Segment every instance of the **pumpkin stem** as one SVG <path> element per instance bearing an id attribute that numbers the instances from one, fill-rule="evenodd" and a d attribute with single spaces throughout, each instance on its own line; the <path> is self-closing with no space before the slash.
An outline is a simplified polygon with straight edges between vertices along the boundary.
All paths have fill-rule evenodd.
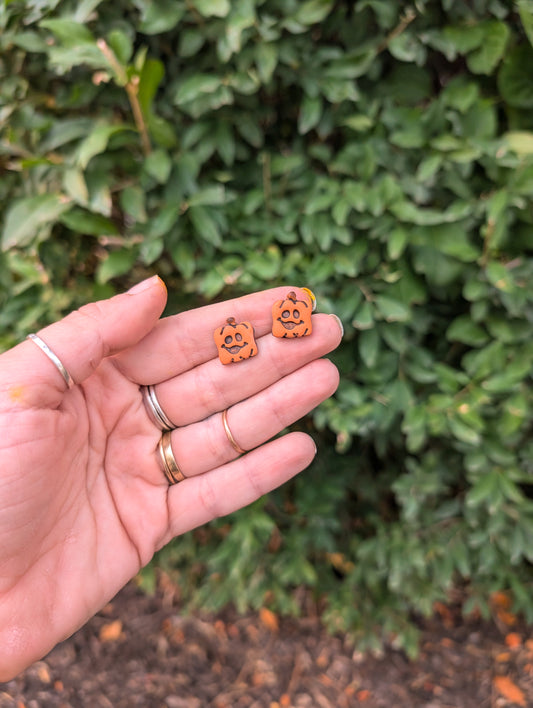
<path id="1" fill-rule="evenodd" d="M 292 292 L 289 292 L 286 299 L 290 299 L 291 300 L 296 301 L 296 294 L 294 291 L 290 291 Z"/>
<path id="2" fill-rule="evenodd" d="M 227 320 L 227 324 L 233 326 L 237 325 L 236 324 L 236 321 L 234 317 L 228 317 Z"/>

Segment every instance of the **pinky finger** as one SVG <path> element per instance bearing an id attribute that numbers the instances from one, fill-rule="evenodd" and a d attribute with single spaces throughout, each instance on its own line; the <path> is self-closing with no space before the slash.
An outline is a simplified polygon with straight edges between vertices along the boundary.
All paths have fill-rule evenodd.
<path id="1" fill-rule="evenodd" d="M 306 468 L 312 461 L 316 453 L 316 447 L 312 439 L 304 433 L 292 432 L 266 444 L 227 464 L 200 475 L 185 480 L 169 489 L 168 503 L 169 507 L 169 538 L 165 539 L 165 543 L 172 538 L 219 517 L 224 516 L 251 503 L 268 492 L 276 488 Z"/>

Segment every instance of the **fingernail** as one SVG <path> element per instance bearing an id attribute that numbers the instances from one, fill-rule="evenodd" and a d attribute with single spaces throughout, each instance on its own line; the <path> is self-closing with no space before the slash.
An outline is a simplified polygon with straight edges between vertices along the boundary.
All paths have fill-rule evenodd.
<path id="1" fill-rule="evenodd" d="M 341 320 L 336 314 L 332 313 L 331 315 L 330 313 L 330 317 L 334 318 L 338 324 L 339 327 L 341 331 L 341 335 L 343 338 L 344 334 L 344 328 Z"/>
<path id="2" fill-rule="evenodd" d="M 317 305 L 316 297 L 312 290 L 306 287 L 302 287 L 301 290 L 305 292 L 309 297 L 311 301 L 312 305 L 312 311 L 313 313 L 316 309 Z"/>
<path id="3" fill-rule="evenodd" d="M 138 283 L 128 290 L 128 294 L 136 294 L 144 291 L 154 286 L 157 282 L 161 285 L 167 289 L 160 277 L 156 275 L 142 281 Z"/>

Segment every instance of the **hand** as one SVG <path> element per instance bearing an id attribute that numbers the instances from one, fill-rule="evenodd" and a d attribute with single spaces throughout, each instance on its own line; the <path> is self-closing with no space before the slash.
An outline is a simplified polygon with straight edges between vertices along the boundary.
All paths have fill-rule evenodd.
<path id="1" fill-rule="evenodd" d="M 306 434 L 293 432 L 267 442 L 334 392 L 339 381 L 335 366 L 322 357 L 337 346 L 342 334 L 334 316 L 314 314 L 312 336 L 285 341 L 271 336 L 271 303 L 286 296 L 287 286 L 159 319 L 166 303 L 166 289 L 157 276 L 112 299 L 88 305 L 38 333 L 70 373 L 76 385 L 69 390 L 55 365 L 29 339 L 0 356 L 0 681 L 6 681 L 69 636 L 105 604 L 167 541 L 201 524 L 246 505 L 307 467 L 315 455 L 315 444 Z M 175 458 L 187 479 L 170 487 L 160 467 L 157 450 L 161 434 L 146 412 L 139 386 L 157 383 L 157 397 L 165 413 L 178 427 L 171 436 Z M 224 366 L 218 360 L 212 332 L 230 316 L 253 323 L 260 352 L 254 358 Z M 228 409 L 228 423 L 238 444 L 250 452 L 240 457 L 228 440 L 221 421 L 222 410 Z"/>

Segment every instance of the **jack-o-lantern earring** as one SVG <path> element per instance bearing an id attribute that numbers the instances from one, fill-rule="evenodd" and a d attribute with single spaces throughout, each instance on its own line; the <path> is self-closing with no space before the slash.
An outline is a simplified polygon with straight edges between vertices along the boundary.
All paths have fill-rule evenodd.
<path id="1" fill-rule="evenodd" d="M 258 351 L 254 336 L 254 331 L 252 325 L 247 321 L 237 323 L 234 317 L 229 317 L 224 325 L 216 329 L 214 333 L 214 341 L 217 346 L 220 361 L 225 364 L 241 361 L 256 355 Z"/>
<path id="2" fill-rule="evenodd" d="M 272 315 L 273 319 L 272 332 L 273 335 L 280 338 L 293 338 L 307 336 L 311 334 L 312 330 L 311 316 L 313 308 L 311 302 L 302 299 L 298 299 L 295 292 L 292 291 L 287 294 L 286 298 L 276 301 L 272 308 Z"/>

